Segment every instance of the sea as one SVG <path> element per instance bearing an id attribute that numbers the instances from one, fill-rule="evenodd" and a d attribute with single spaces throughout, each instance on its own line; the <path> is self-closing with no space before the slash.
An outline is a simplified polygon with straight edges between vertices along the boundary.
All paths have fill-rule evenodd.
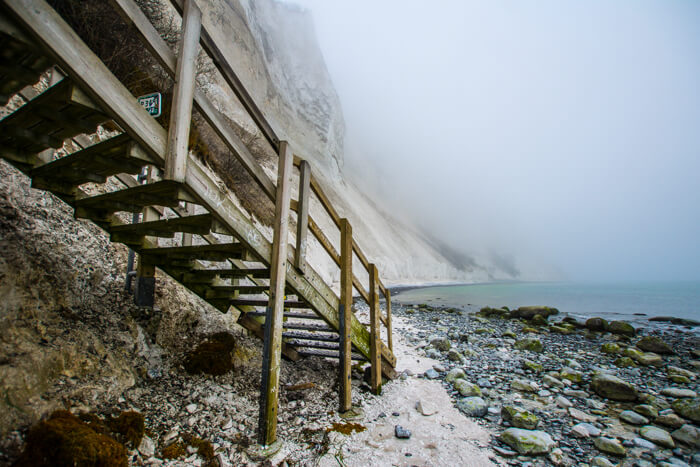
<path id="1" fill-rule="evenodd" d="M 463 307 L 469 305 L 480 308 L 486 306 L 497 307 L 506 306 L 511 309 L 529 305 L 543 305 L 558 308 L 563 316 L 569 315 L 581 319 L 597 316 L 610 320 L 624 320 L 633 323 L 649 325 L 649 317 L 668 316 L 700 321 L 700 281 L 681 281 L 677 282 L 618 282 L 614 283 L 560 282 L 498 282 L 458 285 L 432 286 L 400 290 L 392 295 L 392 300 L 409 304 L 425 303 L 434 306 Z M 693 330 L 700 333 L 700 325 Z"/>

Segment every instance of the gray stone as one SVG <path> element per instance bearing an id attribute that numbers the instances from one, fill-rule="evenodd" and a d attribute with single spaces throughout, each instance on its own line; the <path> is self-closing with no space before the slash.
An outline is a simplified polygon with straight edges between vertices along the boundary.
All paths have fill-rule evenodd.
<path id="1" fill-rule="evenodd" d="M 655 420 L 655 423 L 673 428 L 679 428 L 686 422 L 680 417 L 674 413 L 670 413 L 668 414 L 659 415 Z"/>
<path id="2" fill-rule="evenodd" d="M 635 345 L 640 349 L 647 352 L 653 352 L 657 354 L 672 354 L 674 353 L 670 346 L 661 339 L 657 337 L 649 336 L 645 336 L 640 339 Z"/>
<path id="3" fill-rule="evenodd" d="M 693 399 L 680 399 L 673 402 L 672 405 L 673 410 L 679 415 L 692 421 L 700 424 L 700 398 L 695 398 Z"/>
<path id="4" fill-rule="evenodd" d="M 555 400 L 556 403 L 558 407 L 566 409 L 573 406 L 572 402 L 570 401 L 566 398 L 562 396 L 558 396 Z"/>
<path id="5" fill-rule="evenodd" d="M 500 440 L 521 454 L 526 455 L 532 455 L 547 454 L 553 449 L 556 444 L 548 433 L 541 431 L 520 429 L 518 428 L 509 428 L 500 435 Z"/>
<path id="6" fill-rule="evenodd" d="M 641 438 L 635 438 L 632 440 L 635 446 L 643 449 L 650 450 L 654 450 L 658 449 L 657 445 L 645 439 Z"/>
<path id="7" fill-rule="evenodd" d="M 688 389 L 672 387 L 666 387 L 661 390 L 662 395 L 674 398 L 693 398 L 697 397 L 697 393 L 695 391 Z"/>
<path id="8" fill-rule="evenodd" d="M 602 397 L 619 401 L 635 401 L 639 395 L 633 385 L 615 376 L 607 374 L 599 374 L 594 376 L 591 383 L 591 388 L 594 392 Z"/>
<path id="9" fill-rule="evenodd" d="M 560 388 L 564 388 L 564 383 L 558 379 L 552 376 L 548 375 L 544 375 L 543 380 L 544 384 L 550 387 Z"/>
<path id="10" fill-rule="evenodd" d="M 615 465 L 606 458 L 599 456 L 598 456 L 591 459 L 590 464 L 593 467 L 615 467 Z"/>
<path id="11" fill-rule="evenodd" d="M 144 435 L 142 438 L 141 442 L 138 447 L 139 452 L 145 459 L 150 458 L 154 456 L 156 448 L 154 441 L 148 436 Z"/>
<path id="12" fill-rule="evenodd" d="M 514 347 L 520 350 L 528 350 L 534 352 L 543 352 L 543 346 L 540 340 L 536 338 L 525 338 L 519 340 L 515 342 Z"/>
<path id="13" fill-rule="evenodd" d="M 675 443 L 672 438 L 670 434 L 666 431 L 660 428 L 648 425 L 640 428 L 639 433 L 641 437 L 650 441 L 660 446 L 669 448 L 673 449 L 675 447 Z"/>
<path id="14" fill-rule="evenodd" d="M 597 417 L 586 413 L 573 407 L 569 407 L 568 412 L 571 417 L 575 419 L 583 422 L 590 423 L 596 421 Z"/>
<path id="15" fill-rule="evenodd" d="M 535 393 L 539 389 L 536 383 L 530 381 L 515 379 L 511 383 L 511 388 L 518 391 Z"/>
<path id="16" fill-rule="evenodd" d="M 429 369 L 425 372 L 425 376 L 430 379 L 435 379 L 439 378 L 439 373 L 433 369 Z"/>
<path id="17" fill-rule="evenodd" d="M 481 397 L 475 396 L 473 397 L 466 397 L 462 399 L 457 402 L 457 408 L 465 414 L 469 416 L 476 417 L 482 417 L 486 415 L 488 411 L 488 404 Z"/>
<path id="18" fill-rule="evenodd" d="M 649 420 L 645 417 L 634 411 L 627 410 L 620 413 L 619 418 L 623 421 L 633 425 L 645 425 L 649 423 Z"/>
<path id="19" fill-rule="evenodd" d="M 617 456 L 621 456 L 621 457 L 626 455 L 626 450 L 618 440 L 613 438 L 603 437 L 599 437 L 594 439 L 594 444 L 596 448 L 603 452 Z"/>
<path id="20" fill-rule="evenodd" d="M 403 439 L 410 439 L 411 435 L 411 431 L 402 427 L 403 426 L 397 425 L 395 427 L 395 434 L 396 438 Z"/>
<path id="21" fill-rule="evenodd" d="M 450 350 L 451 346 L 450 340 L 444 337 L 438 337 L 431 340 L 430 343 L 435 349 L 439 350 L 444 352 Z"/>
<path id="22" fill-rule="evenodd" d="M 580 423 L 573 426 L 571 430 L 572 436 L 579 438 L 583 438 L 594 437 L 599 436 L 601 432 L 598 428 L 591 424 L 587 423 Z"/>
<path id="23" fill-rule="evenodd" d="M 640 404 L 642 405 L 637 405 L 633 407 L 634 411 L 652 420 L 658 417 L 658 410 L 654 407 L 650 405 L 646 404 Z"/>
<path id="24" fill-rule="evenodd" d="M 430 416 L 436 414 L 438 411 L 436 407 L 429 403 L 422 401 L 418 401 L 415 406 L 416 410 L 424 416 Z"/>
<path id="25" fill-rule="evenodd" d="M 686 424 L 680 428 L 676 430 L 671 433 L 672 438 L 677 441 L 684 444 L 696 449 L 700 449 L 700 430 L 692 425 Z"/>

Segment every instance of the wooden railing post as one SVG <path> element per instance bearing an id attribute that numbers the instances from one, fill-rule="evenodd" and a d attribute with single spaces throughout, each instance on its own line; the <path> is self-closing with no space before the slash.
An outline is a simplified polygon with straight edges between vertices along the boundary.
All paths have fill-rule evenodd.
<path id="1" fill-rule="evenodd" d="M 348 219 L 341 219 L 340 223 L 341 245 L 340 290 L 339 319 L 340 349 L 339 382 L 339 412 L 345 412 L 351 409 L 352 404 L 351 391 L 351 341 L 352 293 L 352 279 L 353 275 L 352 268 L 352 229 Z"/>
<path id="2" fill-rule="evenodd" d="M 391 299 L 391 292 L 387 289 L 385 290 L 386 306 L 386 311 L 387 315 L 386 318 L 387 336 L 388 346 L 390 351 L 393 352 L 392 326 L 392 322 Z"/>
<path id="3" fill-rule="evenodd" d="M 300 174 L 299 181 L 299 191 L 297 213 L 297 227 L 295 257 L 295 267 L 304 275 L 306 262 L 305 258 L 307 245 L 307 238 L 309 214 L 309 199 L 311 172 L 311 168 L 308 161 L 302 160 L 299 167 Z"/>
<path id="4" fill-rule="evenodd" d="M 195 86 L 196 65 L 198 52 L 201 27 L 201 12 L 193 0 L 185 0 L 185 6 L 183 14 L 183 23 L 176 69 L 167 145 L 167 153 L 165 161 L 165 177 L 170 180 L 184 182 L 187 168 L 188 144 Z"/>
<path id="5" fill-rule="evenodd" d="M 269 299 L 264 326 L 263 362 L 260 402 L 260 411 L 258 431 L 258 442 L 262 445 L 268 445 L 276 441 L 276 433 L 278 409 L 279 374 L 280 369 L 285 288 L 286 282 L 287 249 L 289 226 L 289 218 L 291 195 L 291 176 L 293 161 L 292 153 L 286 141 L 281 141 L 280 145 L 278 175 L 276 192 L 275 215 L 272 254 L 270 262 L 271 269 Z"/>
<path id="6" fill-rule="evenodd" d="M 381 353 L 380 326 L 381 310 L 379 305 L 378 288 L 378 272 L 375 264 L 369 264 L 370 302 L 370 352 L 371 374 L 371 388 L 374 394 L 381 394 L 381 380 L 382 376 L 381 363 Z"/>
<path id="7" fill-rule="evenodd" d="M 139 254 L 134 292 L 134 302 L 137 306 L 154 307 L 155 293 L 155 266 L 146 258 Z M 151 207 L 147 207 L 142 210 L 141 222 L 145 222 L 154 221 L 160 219 L 160 213 Z M 158 180 L 160 176 L 158 168 L 154 166 L 148 166 L 148 170 L 146 182 L 151 183 Z"/>

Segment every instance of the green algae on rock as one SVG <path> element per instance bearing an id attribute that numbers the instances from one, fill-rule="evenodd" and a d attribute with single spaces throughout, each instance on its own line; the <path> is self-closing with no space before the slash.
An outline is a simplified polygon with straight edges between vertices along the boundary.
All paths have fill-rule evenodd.
<path id="1" fill-rule="evenodd" d="M 500 436 L 501 441 L 508 445 L 519 453 L 527 455 L 533 455 L 546 454 L 550 452 L 556 444 L 549 434 L 542 431 L 528 430 L 517 428 L 507 428 Z"/>

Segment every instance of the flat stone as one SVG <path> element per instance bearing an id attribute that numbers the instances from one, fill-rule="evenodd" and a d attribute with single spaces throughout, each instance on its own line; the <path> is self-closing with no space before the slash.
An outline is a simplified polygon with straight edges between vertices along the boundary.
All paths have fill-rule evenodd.
<path id="1" fill-rule="evenodd" d="M 580 421 L 590 423 L 597 421 L 597 417 L 586 413 L 573 407 L 569 407 L 568 410 L 569 415 L 573 418 Z"/>
<path id="2" fill-rule="evenodd" d="M 431 416 L 439 412 L 438 411 L 437 408 L 431 404 L 423 401 L 417 401 L 415 408 L 420 414 L 424 416 Z"/>
<path id="3" fill-rule="evenodd" d="M 581 438 L 595 437 L 600 436 L 601 430 L 591 424 L 587 423 L 580 423 L 573 426 L 571 430 L 572 435 L 576 437 Z"/>
<path id="4" fill-rule="evenodd" d="M 558 396 L 555 400 L 555 402 L 558 407 L 566 409 L 573 406 L 572 402 L 566 398 L 562 396 Z"/>
<path id="5" fill-rule="evenodd" d="M 666 387 L 660 391 L 662 395 L 675 398 L 693 398 L 697 397 L 697 393 L 695 391 L 688 389 L 673 387 Z"/>
<path id="6" fill-rule="evenodd" d="M 688 370 L 682 368 L 669 365 L 667 368 L 667 373 L 669 376 L 673 375 L 677 375 L 684 376 L 690 379 L 695 379 L 696 375 L 696 373 L 692 371 Z"/>
<path id="7" fill-rule="evenodd" d="M 499 436 L 502 441 L 519 453 L 525 455 L 532 455 L 547 454 L 553 449 L 556 444 L 549 434 L 542 431 L 532 430 L 528 430 L 517 428 L 508 428 Z"/>
<path id="8" fill-rule="evenodd" d="M 678 428 L 685 424 L 685 421 L 675 413 L 671 413 L 669 414 L 660 415 L 655 419 L 655 423 L 673 428 Z"/>
<path id="9" fill-rule="evenodd" d="M 466 375 L 463 369 L 459 368 L 454 368 L 445 376 L 445 381 L 452 383 L 456 380 L 459 379 L 465 379 Z"/>
<path id="10" fill-rule="evenodd" d="M 619 440 L 613 438 L 603 437 L 595 438 L 593 442 L 596 448 L 603 452 L 617 456 L 621 456 L 621 457 L 626 455 L 626 449 L 622 445 Z"/>
<path id="11" fill-rule="evenodd" d="M 597 457 L 592 458 L 590 462 L 591 467 L 615 467 L 615 465 L 606 458 L 599 456 L 595 456 Z"/>
<path id="12" fill-rule="evenodd" d="M 550 375 L 544 375 L 543 380 L 544 384 L 549 387 L 562 388 L 564 387 L 564 383 L 558 379 Z"/>
<path id="13" fill-rule="evenodd" d="M 519 340 L 515 342 L 514 347 L 520 350 L 526 350 L 534 352 L 543 352 L 543 346 L 540 340 L 536 338 L 525 338 Z"/>
<path id="14" fill-rule="evenodd" d="M 580 383 L 583 379 L 583 375 L 580 371 L 574 370 L 571 368 L 565 367 L 560 372 L 560 377 L 576 383 Z"/>
<path id="15" fill-rule="evenodd" d="M 539 389 L 536 383 L 530 381 L 515 379 L 511 383 L 511 388 L 518 391 L 535 393 Z"/>
<path id="16" fill-rule="evenodd" d="M 641 437 L 654 443 L 660 446 L 672 449 L 675 448 L 675 443 L 672 438 L 670 434 L 666 431 L 660 428 L 649 425 L 640 428 L 639 433 Z"/>
<path id="17" fill-rule="evenodd" d="M 145 458 L 150 458 L 154 456 L 156 448 L 154 441 L 148 436 L 144 435 L 142 438 L 141 442 L 138 447 L 139 453 Z"/>
<path id="18" fill-rule="evenodd" d="M 645 425 L 649 423 L 649 420 L 645 417 L 634 411 L 627 410 L 620 413 L 619 418 L 623 421 L 633 425 Z"/>
<path id="19" fill-rule="evenodd" d="M 700 449 L 700 430 L 692 425 L 686 424 L 680 428 L 676 430 L 671 433 L 672 438 L 677 441 L 684 444 L 696 449 Z"/>
<path id="20" fill-rule="evenodd" d="M 196 412 L 198 408 L 197 404 L 193 403 L 186 406 L 185 409 L 189 414 L 192 414 Z"/>
<path id="21" fill-rule="evenodd" d="M 652 420 L 658 418 L 658 410 L 654 407 L 650 405 L 646 404 L 641 404 L 633 407 L 634 411 Z"/>
<path id="22" fill-rule="evenodd" d="M 661 339 L 657 337 L 651 336 L 645 336 L 638 341 L 635 345 L 640 349 L 647 352 L 653 352 L 657 354 L 672 354 L 674 353 L 670 346 Z"/>
<path id="23" fill-rule="evenodd" d="M 433 369 L 432 368 L 425 371 L 424 375 L 429 379 L 435 379 L 439 378 L 439 373 Z"/>
<path id="24" fill-rule="evenodd" d="M 594 392 L 602 397 L 619 401 L 635 401 L 639 395 L 633 385 L 613 375 L 605 374 L 599 374 L 594 376 L 591 383 L 591 388 Z"/>
<path id="25" fill-rule="evenodd" d="M 641 438 L 634 438 L 632 441 L 636 447 L 637 447 L 648 450 L 654 450 L 658 449 L 657 445 L 645 439 Z"/>

